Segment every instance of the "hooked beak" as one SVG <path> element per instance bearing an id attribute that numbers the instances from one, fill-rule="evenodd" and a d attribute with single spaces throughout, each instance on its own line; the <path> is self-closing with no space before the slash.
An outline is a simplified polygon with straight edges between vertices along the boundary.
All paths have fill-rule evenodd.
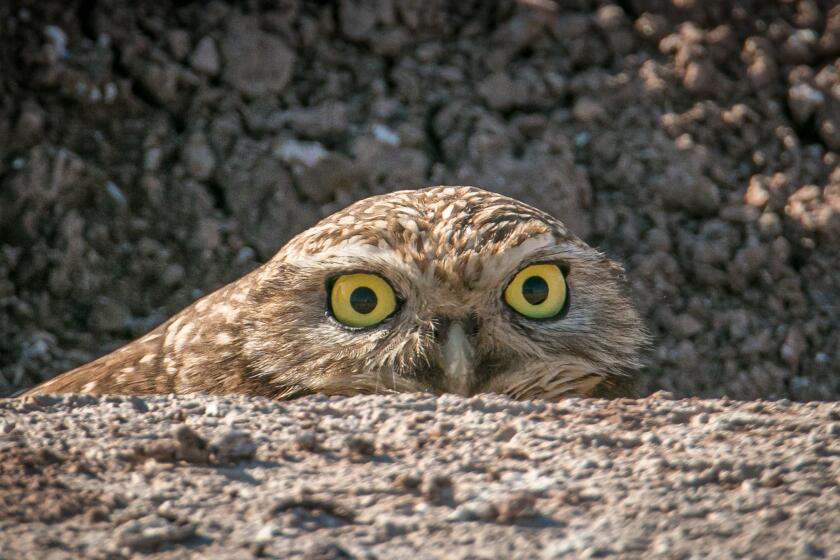
<path id="1" fill-rule="evenodd" d="M 469 335 L 475 330 L 475 321 L 471 320 L 457 321 L 446 321 L 440 339 L 439 365 L 444 375 L 445 383 L 450 392 L 464 396 L 469 396 L 475 384 L 475 351 Z"/>

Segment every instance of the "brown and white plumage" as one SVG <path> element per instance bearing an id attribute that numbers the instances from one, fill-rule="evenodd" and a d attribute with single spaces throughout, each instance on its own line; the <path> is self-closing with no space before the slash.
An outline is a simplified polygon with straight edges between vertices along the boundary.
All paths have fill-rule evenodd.
<path id="1" fill-rule="evenodd" d="M 28 394 L 63 392 L 142 394 L 176 392 L 243 393 L 284 399 L 312 393 L 345 394 L 402 391 L 453 392 L 466 395 L 492 391 L 518 398 L 556 399 L 568 396 L 624 394 L 630 386 L 646 336 L 638 316 L 625 293 L 622 268 L 568 232 L 561 222 L 519 201 L 472 187 L 436 187 L 388 194 L 359 201 L 295 237 L 261 268 L 197 301 L 143 337 L 99 359 L 38 386 Z M 387 321 L 371 329 L 349 329 L 329 316 L 327 289 L 331 277 L 362 271 L 386 278 L 401 300 L 400 309 Z M 532 321 L 515 313 L 502 301 L 502 293 L 512 276 L 526 264 L 549 261 L 563 263 L 570 300 L 565 314 L 555 320 Z"/>

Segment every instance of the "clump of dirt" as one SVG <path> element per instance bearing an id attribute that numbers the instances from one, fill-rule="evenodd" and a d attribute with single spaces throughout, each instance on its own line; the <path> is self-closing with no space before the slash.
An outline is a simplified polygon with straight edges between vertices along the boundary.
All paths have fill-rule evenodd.
<path id="1" fill-rule="evenodd" d="M 635 297 L 656 339 L 640 391 L 664 388 L 678 395 L 836 399 L 840 394 L 836 365 L 840 359 L 840 217 L 840 9 L 832 2 L 672 2 L 665 0 L 542 2 L 418 2 L 411 0 L 317 3 L 288 0 L 271 6 L 258 2 L 158 3 L 28 0 L 0 6 L 0 393 L 31 385 L 135 338 L 195 298 L 266 261 L 290 236 L 351 201 L 398 188 L 436 184 L 474 184 L 525 200 L 558 216 L 583 238 L 625 262 Z"/>

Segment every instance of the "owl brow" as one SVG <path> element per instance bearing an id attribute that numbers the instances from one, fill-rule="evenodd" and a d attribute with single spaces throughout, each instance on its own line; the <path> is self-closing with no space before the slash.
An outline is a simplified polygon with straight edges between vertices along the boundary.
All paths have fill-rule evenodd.
<path id="1" fill-rule="evenodd" d="M 566 243 L 562 243 L 551 246 L 538 249 L 524 256 L 521 262 L 522 266 L 539 262 L 552 262 L 557 264 L 561 264 L 566 267 L 565 271 L 571 268 L 573 263 L 582 259 L 592 259 L 600 254 L 593 249 L 581 247 L 575 244 Z"/>
<path id="2" fill-rule="evenodd" d="M 405 301 L 405 294 L 401 287 L 407 280 L 401 271 L 385 262 L 369 261 L 365 259 L 332 259 L 324 262 L 323 270 L 319 271 L 323 276 L 323 285 L 328 294 L 337 277 L 345 275 L 356 274 L 374 274 L 385 280 L 392 289 L 399 301 Z"/>
<path id="3" fill-rule="evenodd" d="M 490 272 L 499 284 L 506 285 L 512 278 L 517 273 L 524 268 L 531 265 L 544 263 L 558 265 L 565 274 L 568 274 L 571 267 L 569 258 L 570 253 L 562 246 L 553 246 L 540 248 L 524 255 L 516 261 L 512 261 L 499 268 L 489 267 Z"/>

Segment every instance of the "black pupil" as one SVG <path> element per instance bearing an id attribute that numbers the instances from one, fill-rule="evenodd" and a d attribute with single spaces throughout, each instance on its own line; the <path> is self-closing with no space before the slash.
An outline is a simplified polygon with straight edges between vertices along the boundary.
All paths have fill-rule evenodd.
<path id="1" fill-rule="evenodd" d="M 355 311 L 361 314 L 367 314 L 373 311 L 376 307 L 378 302 L 377 297 L 374 291 L 367 287 L 358 287 L 350 294 L 350 305 Z"/>
<path id="2" fill-rule="evenodd" d="M 526 301 L 532 305 L 539 305 L 547 299 L 549 290 L 548 285 L 544 279 L 538 276 L 532 276 L 525 280 L 522 287 L 522 294 Z"/>

